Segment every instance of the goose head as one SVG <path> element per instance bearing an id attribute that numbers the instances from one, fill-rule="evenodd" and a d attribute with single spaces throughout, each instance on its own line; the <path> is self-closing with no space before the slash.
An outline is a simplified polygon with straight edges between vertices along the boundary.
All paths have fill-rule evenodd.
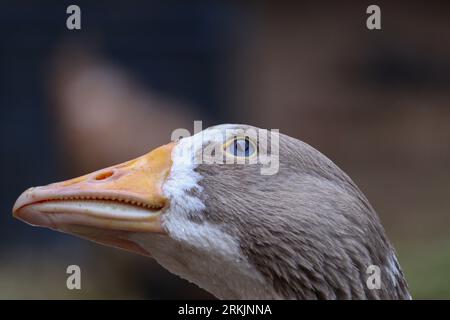
<path id="1" fill-rule="evenodd" d="M 220 125 L 160 147 L 136 159 L 73 179 L 27 190 L 17 200 L 13 209 L 14 216 L 32 225 L 46 227 L 100 243 L 152 257 L 166 269 L 194 283 L 220 298 L 255 299 L 395 299 L 410 298 L 405 280 L 394 251 L 372 206 L 351 179 L 329 159 L 306 143 L 280 133 L 245 125 Z M 379 273 L 379 286 L 375 288 L 368 286 L 369 266 L 376 266 Z"/>

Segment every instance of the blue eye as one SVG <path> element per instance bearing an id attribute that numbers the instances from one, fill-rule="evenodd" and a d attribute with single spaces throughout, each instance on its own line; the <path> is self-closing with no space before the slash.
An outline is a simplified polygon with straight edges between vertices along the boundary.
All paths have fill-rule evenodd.
<path id="1" fill-rule="evenodd" d="M 227 152 L 237 157 L 248 157 L 252 155 L 255 151 L 255 147 L 254 147 L 253 143 L 250 142 L 249 138 L 237 137 L 235 137 L 231 143 L 227 146 Z"/>

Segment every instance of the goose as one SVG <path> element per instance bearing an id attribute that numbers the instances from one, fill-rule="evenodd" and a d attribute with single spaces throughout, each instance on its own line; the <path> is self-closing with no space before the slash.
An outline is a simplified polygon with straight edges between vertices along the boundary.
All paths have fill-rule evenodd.
<path id="1" fill-rule="evenodd" d="M 328 158 L 308 144 L 274 130 L 267 130 L 247 125 L 225 124 L 208 128 L 200 132 L 169 143 L 133 160 L 66 181 L 28 189 L 20 195 L 13 208 L 13 216 L 31 225 L 45 227 L 125 250 L 151 257 L 171 272 L 197 285 L 221 299 L 411 299 L 406 281 L 393 247 L 390 243 L 376 213 L 363 194 L 351 179 Z M 371 268 L 378 272 L 378 286 L 370 286 Z"/>

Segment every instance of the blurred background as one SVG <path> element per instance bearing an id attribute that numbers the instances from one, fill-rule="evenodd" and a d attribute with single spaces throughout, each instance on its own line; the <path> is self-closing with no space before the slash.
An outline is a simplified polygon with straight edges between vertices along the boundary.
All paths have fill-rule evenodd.
<path id="1" fill-rule="evenodd" d="M 391 1 L 287 2 L 257 1 L 244 3 L 240 1 L 189 2 L 181 1 L 70 1 L 2 1 L 0 5 L 0 93 L 0 173 L 0 299 L 83 298 L 212 298 L 207 293 L 169 273 L 149 259 L 44 229 L 34 228 L 12 218 L 11 209 L 17 196 L 28 187 L 63 180 L 133 158 L 169 141 L 171 132 L 178 127 L 193 130 L 193 120 L 203 120 L 203 127 L 226 122 L 250 124 L 265 128 L 279 128 L 281 132 L 303 140 L 323 152 L 353 178 L 375 207 L 396 249 L 414 298 L 450 298 L 450 3 L 434 1 Z M 371 31 L 366 28 L 366 6 L 375 3 L 381 7 L 382 30 Z M 66 267 L 72 264 L 80 265 L 82 272 L 82 290 L 66 290 Z M 66 29 L 66 7 L 75 3 L 81 7 L 81 30 Z"/>

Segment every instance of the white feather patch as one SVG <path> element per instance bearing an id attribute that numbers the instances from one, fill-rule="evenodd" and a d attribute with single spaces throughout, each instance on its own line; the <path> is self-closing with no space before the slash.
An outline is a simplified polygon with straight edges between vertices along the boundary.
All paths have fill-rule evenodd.
<path id="1" fill-rule="evenodd" d="M 196 214 L 200 215 L 205 208 L 205 204 L 191 191 L 202 192 L 202 187 L 198 184 L 202 177 L 195 170 L 196 166 L 195 155 L 202 150 L 202 145 L 214 139 L 215 135 L 206 130 L 191 137 L 181 139 L 174 148 L 172 152 L 172 166 L 171 171 L 163 187 L 163 192 L 170 201 L 170 206 L 162 217 L 162 224 L 170 236 L 166 236 L 144 233 L 131 235 L 131 239 L 143 247 L 163 266 L 170 271 L 198 285 L 220 298 L 258 298 L 265 299 L 274 298 L 274 294 L 260 273 L 250 264 L 242 253 L 237 239 L 223 231 L 220 227 L 204 221 L 199 223 L 193 222 L 189 218 Z"/>

